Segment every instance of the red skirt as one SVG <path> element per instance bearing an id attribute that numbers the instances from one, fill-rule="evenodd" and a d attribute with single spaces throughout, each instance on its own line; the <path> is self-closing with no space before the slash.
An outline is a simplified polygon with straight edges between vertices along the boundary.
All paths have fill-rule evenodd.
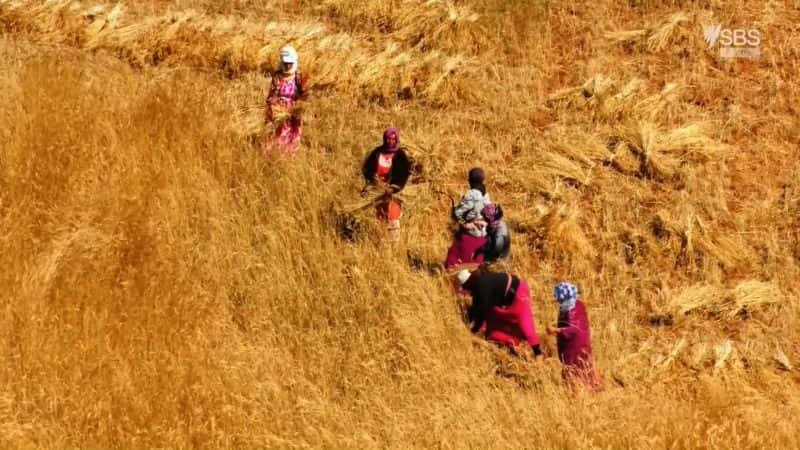
<path id="1" fill-rule="evenodd" d="M 466 233 L 459 233 L 455 240 L 448 251 L 445 263 L 445 268 L 448 269 L 463 264 L 474 263 L 479 264 L 483 262 L 484 255 L 480 254 L 473 258 L 474 253 L 487 242 L 487 237 L 476 237 Z"/>

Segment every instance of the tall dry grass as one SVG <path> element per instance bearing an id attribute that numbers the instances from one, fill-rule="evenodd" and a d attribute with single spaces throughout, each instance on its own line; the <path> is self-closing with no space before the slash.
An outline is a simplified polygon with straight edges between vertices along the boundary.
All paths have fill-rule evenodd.
<path id="1" fill-rule="evenodd" d="M 588 448 L 793 448 L 800 445 L 791 416 L 800 411 L 797 383 L 798 251 L 797 123 L 796 8 L 773 2 L 760 9 L 746 2 L 726 3 L 725 9 L 664 3 L 397 2 L 398 11 L 387 15 L 376 2 L 357 10 L 351 0 L 262 5 L 208 1 L 152 1 L 124 6 L 115 22 L 111 4 L 84 19 L 90 5 L 71 2 L 0 1 L 0 101 L 0 281 L 0 343 L 6 358 L 0 374 L 0 443 L 7 448 L 383 447 Z M 446 278 L 420 269 L 442 260 L 448 244 L 448 196 L 461 195 L 471 165 L 487 167 L 491 195 L 504 205 L 513 234 L 513 269 L 531 283 L 534 313 L 548 359 L 540 364 L 509 359 L 469 336 Z M 352 244 L 336 236 L 337 207 L 359 202 L 358 164 L 388 125 L 397 125 L 423 171 L 409 190 L 402 242 L 389 245 L 369 238 Z M 309 105 L 303 148 L 296 160 L 267 163 L 250 141 L 263 112 L 258 109 L 265 81 L 257 72 L 289 35 L 305 29 L 317 29 L 299 49 L 308 71 L 319 80 Z M 571 396 L 562 385 L 553 341 L 541 331 L 556 318 L 550 287 L 565 278 L 580 285 L 589 307 L 597 364 L 608 390 L 595 396 Z M 704 20 L 738 21 L 767 29 L 761 62 L 725 61 L 708 54 L 699 28 Z M 437 20 L 401 21 L 422 4 L 433 18 L 449 5 L 478 16 L 442 30 Z M 397 68 L 354 64 L 361 57 L 378 61 L 391 41 L 395 52 L 437 62 Z M 437 51 L 473 57 L 475 71 L 444 73 Z M 421 96 L 396 96 L 405 76 L 420 78 Z M 243 49 L 236 77 L 222 63 L 233 48 Z M 352 40 L 353 54 L 322 44 L 346 35 Z M 404 26 L 428 37 L 425 44 L 393 33 Z M 355 214 L 367 231 L 377 229 L 370 210 Z M 632 30 L 637 37 L 620 41 L 610 34 Z M 397 28 L 374 27 L 385 15 Z M 336 54 L 349 63 L 333 72 Z M 141 55 L 163 55 L 158 65 Z"/>
<path id="2" fill-rule="evenodd" d="M 303 52 L 303 68 L 314 75 L 310 87 L 326 88 L 334 86 L 345 95 L 365 95 L 380 99 L 418 96 L 440 103 L 467 96 L 448 81 L 455 72 L 470 70 L 470 59 L 457 54 L 451 55 L 436 51 L 422 53 L 413 49 L 407 49 L 390 40 L 375 44 L 346 32 L 329 32 L 324 24 L 311 20 L 262 23 L 234 16 L 219 17 L 192 10 L 166 12 L 159 15 L 129 18 L 122 4 L 90 7 L 73 0 L 63 0 L 51 2 L 8 0 L 0 3 L 0 13 L 5 29 L 14 32 L 33 32 L 38 39 L 46 42 L 73 45 L 92 51 L 109 51 L 136 66 L 185 66 L 223 72 L 232 77 L 255 72 L 269 72 L 276 67 L 278 49 L 287 44 L 293 44 Z"/>

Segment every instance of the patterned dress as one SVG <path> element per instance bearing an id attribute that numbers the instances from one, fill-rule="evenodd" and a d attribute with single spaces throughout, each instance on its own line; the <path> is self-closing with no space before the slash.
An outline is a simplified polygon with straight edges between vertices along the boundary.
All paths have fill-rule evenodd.
<path id="1" fill-rule="evenodd" d="M 264 150 L 267 155 L 276 152 L 286 155 L 294 155 L 299 147 L 302 131 L 302 123 L 299 115 L 295 114 L 295 103 L 302 94 L 302 83 L 298 73 L 286 77 L 279 73 L 273 76 L 267 107 L 268 121 L 275 123 L 275 131 L 271 139 L 265 139 Z"/>

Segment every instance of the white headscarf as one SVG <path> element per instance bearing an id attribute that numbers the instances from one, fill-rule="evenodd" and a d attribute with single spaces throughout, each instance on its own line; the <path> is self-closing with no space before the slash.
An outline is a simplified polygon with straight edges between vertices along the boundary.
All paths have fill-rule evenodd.
<path id="1" fill-rule="evenodd" d="M 288 71 L 288 73 L 295 73 L 298 68 L 298 55 L 296 51 L 293 47 L 289 46 L 284 46 L 280 51 L 280 64 L 282 72 L 287 72 L 285 64 L 288 63 L 292 63 L 292 67 Z"/>

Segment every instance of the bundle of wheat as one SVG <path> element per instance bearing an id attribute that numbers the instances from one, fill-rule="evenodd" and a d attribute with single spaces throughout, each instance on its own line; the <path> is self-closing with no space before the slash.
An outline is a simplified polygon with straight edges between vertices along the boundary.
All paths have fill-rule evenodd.
<path id="1" fill-rule="evenodd" d="M 521 144 L 526 147 L 522 153 L 515 157 L 515 164 L 502 169 L 502 179 L 528 192 L 554 197 L 563 183 L 579 186 L 589 186 L 595 169 L 599 165 L 609 161 L 612 156 L 606 145 L 598 135 L 588 132 L 577 126 L 557 126 L 546 131 L 536 142 L 536 148 L 531 148 L 529 143 Z"/>
<path id="2" fill-rule="evenodd" d="M 667 83 L 656 93 L 645 96 L 646 92 L 644 81 L 635 77 L 615 91 L 618 82 L 599 73 L 590 78 L 581 85 L 562 89 L 549 96 L 546 103 L 551 107 L 559 106 L 569 109 L 586 109 L 591 115 L 592 122 L 608 124 L 611 129 L 624 128 L 636 129 L 642 127 L 644 123 L 655 125 L 674 123 L 680 115 L 684 115 L 688 106 L 680 102 L 681 96 L 685 89 L 683 85 L 676 83 Z"/>
<path id="3" fill-rule="evenodd" d="M 728 315 L 733 316 L 743 311 L 753 311 L 764 305 L 782 303 L 784 299 L 783 293 L 777 285 L 771 282 L 764 282 L 753 280 L 747 280 L 739 283 L 732 289 L 731 293 L 733 300 Z"/>
<path id="4" fill-rule="evenodd" d="M 581 108 L 588 107 L 603 106 L 608 99 L 612 90 L 616 85 L 616 81 L 602 74 L 595 74 L 580 85 L 564 88 L 557 91 L 549 95 L 546 100 L 546 104 L 551 107 L 555 106 L 560 101 L 566 108 L 577 107 Z"/>
<path id="5" fill-rule="evenodd" d="M 672 82 L 665 85 L 659 93 L 647 97 L 638 102 L 633 105 L 634 115 L 648 121 L 662 123 L 670 123 L 673 115 L 668 113 L 669 107 L 675 105 L 684 87 L 677 83 Z"/>
<path id="6" fill-rule="evenodd" d="M 604 37 L 614 44 L 630 44 L 638 42 L 642 40 L 648 36 L 649 32 L 647 29 L 635 29 L 633 30 L 629 30 L 606 33 Z"/>
<path id="7" fill-rule="evenodd" d="M 715 362 L 713 368 L 716 371 L 726 367 L 734 352 L 733 341 L 727 340 L 714 347 Z"/>
<path id="8" fill-rule="evenodd" d="M 636 153 L 632 151 L 629 145 L 625 142 L 619 142 L 615 147 L 613 152 L 608 161 L 616 168 L 623 173 L 631 175 L 640 173 L 642 167 L 640 158 Z"/>
<path id="9" fill-rule="evenodd" d="M 691 205 L 686 205 L 678 218 L 666 211 L 662 210 L 657 213 L 655 220 L 662 230 L 680 239 L 680 249 L 679 258 L 685 258 L 684 263 L 694 262 L 695 258 L 703 255 L 711 257 L 710 261 L 717 263 L 725 270 L 730 270 L 740 267 L 748 267 L 753 262 L 752 249 L 738 236 L 722 234 L 717 227 L 712 226 L 713 222 L 703 219 Z"/>
<path id="10" fill-rule="evenodd" d="M 617 121 L 631 116 L 636 104 L 631 101 L 636 94 L 644 88 L 644 81 L 638 78 L 633 78 L 626 83 L 617 93 L 609 97 L 603 104 L 603 114 L 608 120 Z"/>
<path id="11" fill-rule="evenodd" d="M 789 371 L 793 370 L 793 367 L 783 350 L 777 349 L 773 359 L 778 363 L 779 367 L 785 370 Z"/>
<path id="12" fill-rule="evenodd" d="M 667 306 L 668 311 L 679 317 L 683 316 L 693 311 L 701 309 L 707 309 L 716 305 L 720 305 L 726 300 L 726 294 L 725 290 L 718 287 L 699 284 L 684 289 L 675 297 L 671 300 Z"/>
<path id="13" fill-rule="evenodd" d="M 478 43 L 485 44 L 481 37 L 487 35 L 478 22 L 480 16 L 472 11 L 468 6 L 455 4 L 449 0 L 416 0 L 404 2 L 404 7 L 399 10 L 395 20 L 396 26 L 395 36 L 412 47 L 441 49 L 449 51 L 475 48 Z"/>
<path id="14" fill-rule="evenodd" d="M 752 312 L 765 305 L 779 303 L 783 300 L 783 293 L 775 283 L 746 280 L 731 288 L 701 284 L 690 286 L 684 289 L 667 304 L 663 312 L 679 318 L 697 310 L 701 310 L 717 314 L 724 314 L 724 317 L 732 318 L 743 312 Z"/>
<path id="15" fill-rule="evenodd" d="M 589 132 L 578 126 L 573 126 L 567 127 L 557 126 L 547 130 L 540 138 L 541 144 L 551 153 L 569 158 L 579 164 L 586 169 L 590 169 L 600 163 L 607 161 L 612 156 L 606 144 L 598 134 Z"/>
<path id="16" fill-rule="evenodd" d="M 169 13 L 155 17 L 141 17 L 124 22 L 120 4 L 108 11 L 99 7 L 87 8 L 73 0 L 50 2 L 26 0 L 0 2 L 0 21 L 8 28 L 28 31 L 49 42 L 68 43 L 92 50 L 107 50 L 137 66 L 169 64 L 223 70 L 227 76 L 237 76 L 250 72 L 261 71 L 271 66 L 279 47 L 290 41 L 302 52 L 305 67 L 314 74 L 311 84 L 332 84 L 345 91 L 357 90 L 362 95 L 377 95 L 390 100 L 403 90 L 439 102 L 463 95 L 466 90 L 453 89 L 448 82 L 454 75 L 468 68 L 474 62 L 462 56 L 402 49 L 391 41 L 383 45 L 365 42 L 346 33 L 328 33 L 324 26 L 317 22 L 271 23 L 263 25 L 253 21 L 211 17 L 192 11 Z"/>
<path id="17" fill-rule="evenodd" d="M 690 18 L 685 12 L 677 12 L 664 17 L 662 20 L 643 29 L 615 32 L 606 34 L 606 38 L 615 44 L 641 44 L 647 49 L 652 52 L 659 52 L 665 49 L 675 40 L 678 28 L 689 22 Z"/>
<path id="18" fill-rule="evenodd" d="M 641 121 L 634 128 L 633 124 L 616 129 L 614 138 L 620 139 L 628 144 L 629 148 L 639 154 L 642 159 L 646 173 L 659 179 L 671 179 L 680 174 L 681 169 L 687 162 L 702 163 L 719 160 L 727 154 L 728 148 L 708 137 L 705 132 L 706 127 L 702 124 L 694 123 L 667 131 L 663 130 L 651 121 Z"/>
<path id="19" fill-rule="evenodd" d="M 705 224 L 698 219 L 699 229 L 698 236 L 696 240 L 698 249 L 702 252 L 712 257 L 723 269 L 730 270 L 740 267 L 744 268 L 752 266 L 754 259 L 752 252 L 752 248 L 744 242 L 739 236 L 729 235 L 724 235 L 717 231 L 710 230 L 710 226 Z"/>
<path id="20" fill-rule="evenodd" d="M 705 365 L 710 348 L 706 342 L 699 342 L 694 344 L 693 344 L 691 349 L 690 354 L 687 359 L 689 365 L 696 370 L 702 369 Z"/>
<path id="21" fill-rule="evenodd" d="M 615 85 L 615 81 L 601 74 L 597 74 L 585 82 L 581 87 L 581 95 L 588 100 L 594 99 L 595 100 L 604 98 L 609 90 Z"/>
<path id="22" fill-rule="evenodd" d="M 688 347 L 688 342 L 686 338 L 680 338 L 672 347 L 668 353 L 664 354 L 656 354 L 655 357 L 651 357 L 650 369 L 645 375 L 646 379 L 652 383 L 656 378 L 665 374 L 672 368 L 675 363 L 680 361 L 682 355 Z"/>
<path id="23" fill-rule="evenodd" d="M 657 52 L 662 50 L 672 43 L 679 27 L 689 22 L 690 18 L 685 12 L 676 12 L 664 18 L 657 24 L 649 29 L 646 39 L 647 48 L 651 51 Z"/>
<path id="24" fill-rule="evenodd" d="M 579 209 L 574 205 L 560 204 L 550 210 L 541 223 L 542 230 L 541 234 L 545 237 L 544 252 L 549 257 L 569 263 L 581 268 L 586 268 L 588 263 L 598 254 L 584 231 L 579 219 Z"/>
<path id="25" fill-rule="evenodd" d="M 655 125 L 649 122 L 644 122 L 639 124 L 638 129 L 631 129 L 627 131 L 626 139 L 631 148 L 641 155 L 646 174 L 665 179 L 673 178 L 678 172 L 681 166 L 682 161 L 674 156 L 659 151 L 660 136 L 659 131 Z"/>

